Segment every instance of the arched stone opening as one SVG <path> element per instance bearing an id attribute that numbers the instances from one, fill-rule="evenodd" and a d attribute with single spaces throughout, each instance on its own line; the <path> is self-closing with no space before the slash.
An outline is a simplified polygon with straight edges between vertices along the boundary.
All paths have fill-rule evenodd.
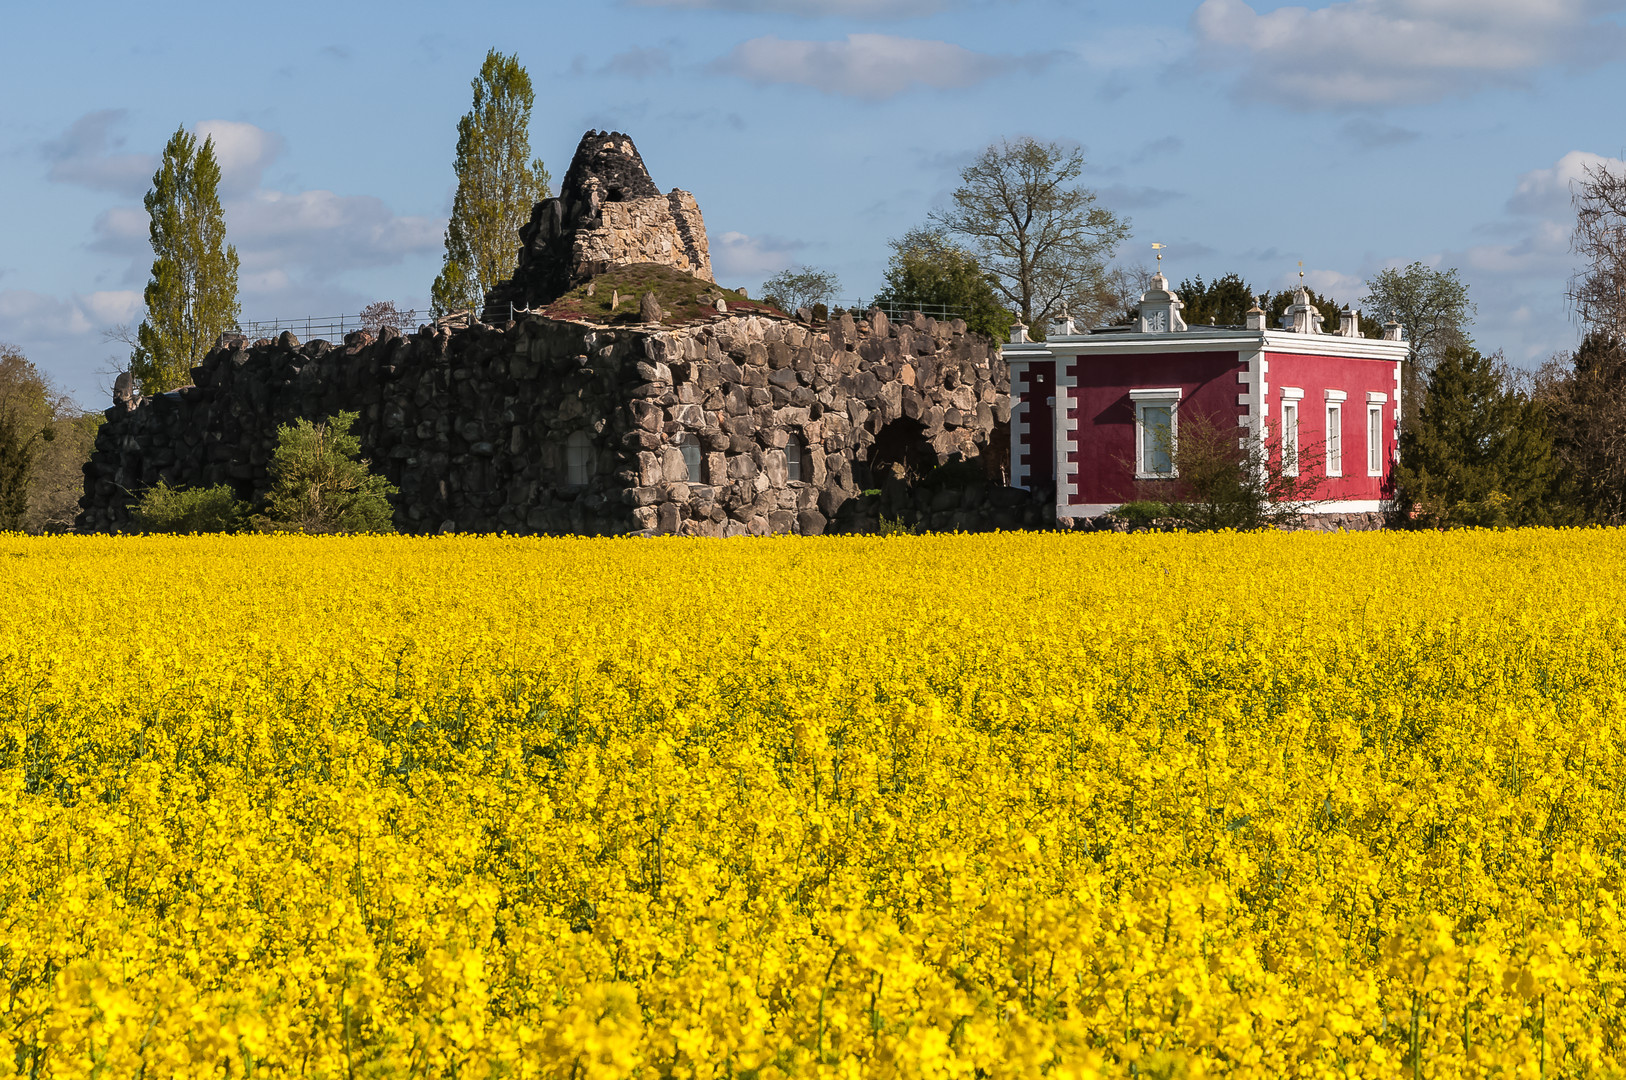
<path id="1" fill-rule="evenodd" d="M 888 422 L 876 435 L 868 460 L 872 482 L 878 485 L 888 479 L 901 479 L 912 486 L 938 466 L 938 454 L 926 437 L 924 425 L 916 420 L 904 417 Z"/>

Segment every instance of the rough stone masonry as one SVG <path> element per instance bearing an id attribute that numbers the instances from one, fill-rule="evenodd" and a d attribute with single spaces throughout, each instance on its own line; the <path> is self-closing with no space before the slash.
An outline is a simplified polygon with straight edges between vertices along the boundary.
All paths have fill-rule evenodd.
<path id="1" fill-rule="evenodd" d="M 540 203 L 523 233 L 523 253 L 514 280 L 494 289 L 484 309 L 503 323 L 349 334 L 342 343 L 225 336 L 192 372 L 194 385 L 148 398 L 121 391 L 88 462 L 80 528 L 105 532 L 130 526 L 129 503 L 161 478 L 173 486 L 228 484 L 246 501 L 265 495 L 278 426 L 353 410 L 366 457 L 399 489 L 394 522 L 403 531 L 727 535 L 822 532 L 843 515 L 865 525 L 863 492 L 959 460 L 997 462 L 1010 412 L 1007 370 L 995 343 L 954 321 L 843 313 L 822 324 L 762 311 L 716 313 L 715 307 L 681 324 L 598 322 L 525 309 L 507 320 L 509 296 L 517 309 L 533 308 L 621 262 L 655 263 L 710 282 L 703 223 L 691 196 L 660 196 L 626 135 L 589 132 L 572 163 L 558 199 Z M 983 524 L 970 503 L 942 519 L 968 529 Z M 1005 499 L 1000 524 L 1022 523 Z"/>

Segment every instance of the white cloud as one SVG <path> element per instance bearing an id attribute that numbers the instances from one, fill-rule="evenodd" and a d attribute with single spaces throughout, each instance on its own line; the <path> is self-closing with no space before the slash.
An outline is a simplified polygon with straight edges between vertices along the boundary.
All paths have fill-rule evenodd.
<path id="1" fill-rule="evenodd" d="M 715 274 L 724 279 L 720 283 L 727 285 L 728 280 L 759 280 L 791 265 L 796 261 L 796 253 L 807 245 L 803 242 L 765 235 L 753 236 L 735 231 L 726 231 L 711 240 L 710 248 Z"/>
<path id="2" fill-rule="evenodd" d="M 1536 364 L 1558 351 L 1574 348 L 1579 336 L 1564 292 L 1577 261 L 1569 246 L 1574 217 L 1569 186 L 1589 166 L 1606 166 L 1615 170 L 1626 169 L 1626 162 L 1587 151 L 1570 151 L 1546 167 L 1526 171 L 1514 178 L 1501 216 L 1476 227 L 1478 242 L 1436 253 L 1422 261 L 1431 266 L 1458 268 L 1479 310 L 1473 333 L 1482 350 L 1503 349 L 1515 363 Z"/>
<path id="3" fill-rule="evenodd" d="M 1161 156 L 1177 154 L 1184 148 L 1184 140 L 1177 136 L 1165 136 L 1147 142 L 1134 152 L 1129 160 L 1131 164 L 1139 164 Z"/>
<path id="4" fill-rule="evenodd" d="M 344 195 L 322 189 L 287 192 L 264 186 L 264 171 L 285 149 L 282 136 L 242 121 L 209 120 L 197 125 L 197 135 L 212 138 L 222 174 L 221 193 L 229 243 L 236 247 L 240 260 L 240 289 L 245 300 L 256 308 L 276 308 L 279 314 L 298 297 L 332 294 L 331 282 L 346 271 L 386 266 L 440 249 L 445 221 L 393 212 L 380 198 L 364 195 Z M 129 259 L 123 279 L 132 284 L 146 281 L 151 258 L 148 214 L 139 205 L 114 205 L 97 216 L 89 249 Z M 110 113 L 83 118 L 55 145 L 62 161 L 107 163 L 107 130 L 119 117 Z"/>
<path id="5" fill-rule="evenodd" d="M 749 13 L 784 14 L 806 17 L 835 17 L 879 20 L 930 15 L 955 5 L 952 0 L 631 0 L 632 6 L 684 10 L 711 10 Z"/>
<path id="6" fill-rule="evenodd" d="M 1304 270 L 1304 283 L 1312 290 L 1319 295 L 1333 298 L 1341 304 L 1357 305 L 1365 296 L 1367 291 L 1365 281 L 1362 277 L 1331 269 L 1308 269 Z M 1275 290 L 1295 289 L 1299 283 L 1297 269 L 1282 273 L 1277 280 Z M 1322 311 L 1323 316 L 1336 326 L 1336 312 Z"/>
<path id="7" fill-rule="evenodd" d="M 133 196 L 147 192 L 161 159 L 161 153 L 121 153 L 126 140 L 116 132 L 126 123 L 129 114 L 120 108 L 90 112 L 74 121 L 62 135 L 43 144 L 40 151 L 49 163 L 48 180 Z M 282 152 L 284 144 L 281 136 L 245 122 L 216 119 L 197 123 L 193 132 L 201 140 L 210 138 L 222 173 L 222 193 L 243 192 L 259 187 L 265 168 Z"/>
<path id="8" fill-rule="evenodd" d="M 48 178 L 54 182 L 74 184 L 96 190 L 104 190 L 129 195 L 138 194 L 146 190 L 158 163 L 158 155 L 121 152 L 125 139 L 115 133 L 127 119 L 126 110 L 108 109 L 88 113 L 73 122 L 59 138 L 46 142 L 40 149 L 49 163 Z"/>
<path id="9" fill-rule="evenodd" d="M 71 295 L 65 299 L 22 289 L 0 291 L 0 338 L 57 338 L 96 333 L 109 326 L 132 321 L 141 315 L 144 305 L 141 292 L 133 290 L 113 290 Z"/>
<path id="10" fill-rule="evenodd" d="M 843 41 L 785 40 L 772 35 L 746 40 L 713 64 L 713 69 L 761 84 L 791 84 L 872 101 L 891 98 L 919 86 L 941 89 L 965 88 L 1013 70 L 1017 63 L 1015 58 L 978 53 L 945 41 L 906 38 L 880 34 L 851 34 Z"/>
<path id="11" fill-rule="evenodd" d="M 1341 125 L 1340 133 L 1363 149 L 1379 149 L 1401 145 L 1415 141 L 1421 137 L 1420 132 L 1362 116 L 1350 119 Z"/>
<path id="12" fill-rule="evenodd" d="M 94 238 L 90 245 L 91 250 L 133 258 L 149 257 L 150 217 L 142 207 L 128 206 L 114 206 L 98 215 L 92 227 Z"/>
<path id="13" fill-rule="evenodd" d="M 1532 71 L 1553 64 L 1592 65 L 1614 61 L 1626 48 L 1626 31 L 1604 17 L 1623 6 L 1619 0 L 1342 0 L 1317 9 L 1293 6 L 1260 13 L 1244 0 L 1204 0 L 1192 16 L 1192 28 L 1211 58 L 1243 68 L 1239 88 L 1246 95 L 1300 107 L 1379 105 L 1430 101 L 1491 86 L 1521 83 Z"/>
<path id="14" fill-rule="evenodd" d="M 1116 212 L 1152 208 L 1183 198 L 1185 194 L 1177 190 L 1148 186 L 1137 186 L 1114 184 L 1095 189 L 1099 205 Z"/>
<path id="15" fill-rule="evenodd" d="M 203 121 L 196 126 L 195 133 L 202 139 L 212 139 L 215 158 L 221 169 L 221 188 L 224 194 L 251 191 L 259 186 L 265 170 L 284 148 L 283 137 L 249 123 L 216 119 Z"/>
<path id="16" fill-rule="evenodd" d="M 1511 237 L 1505 242 L 1470 246 L 1462 254 L 1462 262 L 1466 269 L 1499 274 L 1565 274 L 1570 264 L 1570 227 L 1568 223 L 1542 219 L 1528 226 L 1511 228 Z"/>
<path id="17" fill-rule="evenodd" d="M 139 291 L 108 291 L 57 297 L 23 289 L 0 290 L 0 341 L 16 344 L 49 377 L 86 408 L 101 408 L 107 404 L 106 394 L 109 381 L 102 373 L 117 366 L 122 346 L 104 343 L 100 331 L 113 325 L 138 321 L 144 306 Z"/>
<path id="18" fill-rule="evenodd" d="M 1092 28 L 1088 38 L 1071 47 L 1083 60 L 1096 70 L 1111 73 L 1134 72 L 1138 77 L 1149 71 L 1167 68 L 1190 52 L 1190 34 L 1183 29 L 1155 23 L 1142 23 L 1132 25 Z"/>
<path id="19" fill-rule="evenodd" d="M 368 271 L 416 258 L 427 262 L 442 246 L 444 220 L 397 213 L 374 195 L 344 195 L 325 189 L 285 191 L 265 185 L 265 171 L 284 150 L 282 136 L 241 121 L 209 120 L 196 125 L 197 134 L 213 138 L 222 173 L 221 198 L 229 240 L 240 257 L 239 290 L 246 318 L 353 312 L 377 294 L 357 281 Z M 95 405 L 105 391 L 99 372 L 108 368 L 109 349 L 98 332 L 111 325 L 139 320 L 144 312 L 140 289 L 148 278 L 151 259 L 148 215 L 140 205 L 122 199 L 95 216 L 89 250 L 118 257 L 128 289 L 58 297 L 24 289 L 0 290 L 0 340 L 15 341 L 84 404 Z M 118 111 L 87 114 L 42 149 L 56 180 L 119 193 L 128 199 L 146 191 L 158 155 L 130 163 L 114 133 L 125 117 Z M 403 297 L 408 306 L 423 298 Z"/>
<path id="20" fill-rule="evenodd" d="M 444 221 L 424 217 L 396 215 L 382 200 L 372 196 L 342 196 L 324 189 L 289 193 L 262 188 L 225 204 L 229 238 L 237 247 L 244 269 L 259 270 L 271 267 L 300 268 L 317 277 L 329 277 L 341 270 L 393 264 L 408 256 L 438 250 L 443 240 Z"/>
<path id="21" fill-rule="evenodd" d="M 639 79 L 672 74 L 672 58 L 669 50 L 659 47 L 635 47 L 612 55 L 597 69 L 596 73 L 623 79 Z M 585 67 L 585 60 L 578 57 L 578 63 Z"/>
<path id="22" fill-rule="evenodd" d="M 1571 185 L 1585 178 L 1586 170 L 1605 167 L 1618 173 L 1626 168 L 1626 162 L 1585 151 L 1571 151 L 1560 158 L 1552 168 L 1533 170 L 1520 176 L 1513 194 L 1508 201 L 1507 208 L 1513 214 L 1568 217 L 1572 214 Z"/>

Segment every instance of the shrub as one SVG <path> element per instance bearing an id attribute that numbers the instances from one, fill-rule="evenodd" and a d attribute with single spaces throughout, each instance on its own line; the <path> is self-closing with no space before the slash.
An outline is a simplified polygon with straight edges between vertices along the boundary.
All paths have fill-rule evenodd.
<path id="1" fill-rule="evenodd" d="M 1157 520 L 1180 516 L 1177 510 L 1166 503 L 1148 500 L 1138 500 L 1121 505 L 1111 512 L 1113 516 L 1123 519 L 1132 525 L 1143 526 Z"/>
<path id="2" fill-rule="evenodd" d="M 136 527 L 142 532 L 187 534 L 236 531 L 245 524 L 248 506 L 237 500 L 230 485 L 220 484 L 205 488 L 172 488 L 161 478 L 157 484 L 144 491 L 136 503 L 130 506 Z"/>
<path id="3" fill-rule="evenodd" d="M 392 509 L 387 498 L 398 490 L 384 479 L 369 472 L 369 462 L 360 458 L 360 440 L 349 432 L 358 414 L 343 412 L 317 424 L 302 418 L 296 424 L 279 426 L 279 440 L 270 464 L 273 486 L 266 499 L 264 513 L 255 520 L 260 527 L 315 533 L 391 532 Z"/>
<path id="4" fill-rule="evenodd" d="M 1167 447 L 1174 468 L 1168 477 L 1136 483 L 1137 503 L 1163 504 L 1167 516 L 1179 518 L 1196 530 L 1252 530 L 1290 525 L 1309 508 L 1324 477 L 1317 463 L 1320 446 L 1301 446 L 1298 456 L 1301 466 L 1297 473 L 1288 473 L 1279 437 L 1268 440 L 1240 433 L 1239 428 L 1196 413 L 1180 417 L 1178 434 Z M 1133 461 L 1124 461 L 1125 468 L 1133 468 Z"/>

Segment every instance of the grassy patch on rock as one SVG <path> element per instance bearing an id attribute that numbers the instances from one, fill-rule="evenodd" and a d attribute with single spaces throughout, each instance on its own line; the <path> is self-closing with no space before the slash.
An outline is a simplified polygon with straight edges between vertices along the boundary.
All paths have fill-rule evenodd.
<path id="1" fill-rule="evenodd" d="M 614 325 L 640 325 L 640 299 L 647 292 L 654 292 L 662 310 L 662 325 L 681 325 L 709 319 L 717 315 L 716 300 L 722 298 L 730 314 L 755 313 L 783 316 L 783 312 L 769 304 L 749 299 L 737 292 L 697 278 L 683 271 L 658 264 L 642 263 L 615 267 L 559 298 L 542 310 L 550 317 Z"/>

